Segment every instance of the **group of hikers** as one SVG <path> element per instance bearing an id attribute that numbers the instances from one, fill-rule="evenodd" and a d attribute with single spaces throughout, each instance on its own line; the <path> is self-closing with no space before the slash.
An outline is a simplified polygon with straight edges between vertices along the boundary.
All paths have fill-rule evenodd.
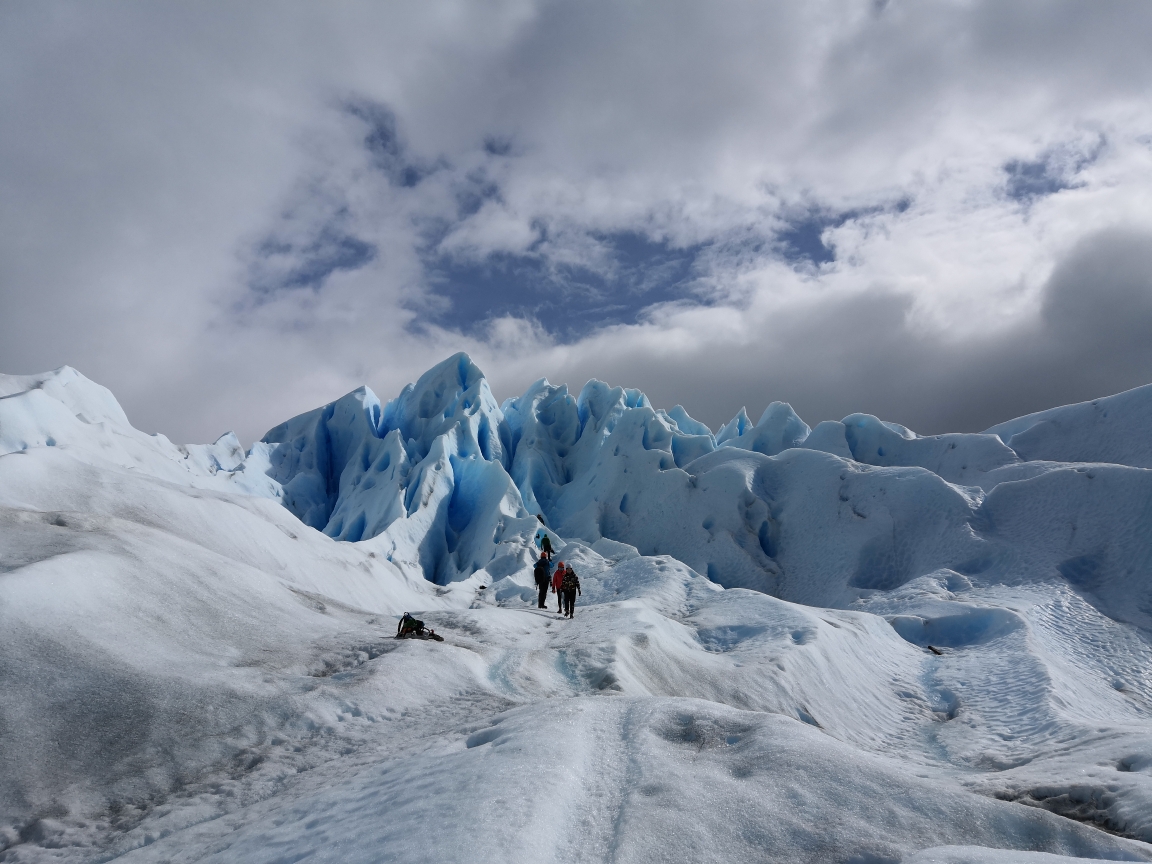
<path id="1" fill-rule="evenodd" d="M 535 543 L 539 551 L 539 557 L 534 567 L 534 576 L 538 591 L 538 609 L 545 609 L 549 587 L 556 596 L 558 606 L 557 612 L 567 618 L 573 618 L 576 596 L 582 593 L 579 579 L 571 566 L 560 560 L 553 565 L 554 551 L 548 532 L 543 526 L 543 515 L 538 515 L 541 526 L 535 534 Z M 413 638 L 443 641 L 443 637 L 436 634 L 434 630 L 425 627 L 424 622 L 406 612 L 399 622 L 396 635 L 398 639 Z"/>
<path id="2" fill-rule="evenodd" d="M 536 531 L 535 542 L 539 551 L 539 558 L 534 567 L 534 577 L 538 590 L 538 608 L 547 609 L 546 601 L 549 587 L 556 596 L 558 605 L 557 613 L 569 618 L 573 617 L 576 596 L 582 593 L 579 579 L 571 566 L 562 561 L 557 562 L 553 573 L 553 562 L 554 552 L 548 532 L 543 526 L 543 515 L 537 515 L 542 526 Z"/>

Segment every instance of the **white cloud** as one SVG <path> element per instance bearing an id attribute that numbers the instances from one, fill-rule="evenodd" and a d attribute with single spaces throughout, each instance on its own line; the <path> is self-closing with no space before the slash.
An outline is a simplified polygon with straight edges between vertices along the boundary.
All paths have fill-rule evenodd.
<path id="1" fill-rule="evenodd" d="M 1152 231 L 1152 110 L 1147 103 L 1152 61 L 1143 44 L 1152 9 L 1145 4 L 827 1 L 787 6 L 752 3 L 523 3 L 153 5 L 8 4 L 0 16 L 0 368 L 20 373 L 70 363 L 114 389 L 137 423 L 181 439 L 206 439 L 234 425 L 246 437 L 366 381 L 386 397 L 452 350 L 470 349 L 505 396 L 542 374 L 580 386 L 589 374 L 648 389 L 660 405 L 681 401 L 713 423 L 745 403 L 788 398 L 816 419 L 849 410 L 888 411 L 912 424 L 977 423 L 982 356 L 1004 356 L 1003 340 L 1039 328 L 1042 302 L 1063 262 L 1113 229 Z M 602 237 L 632 231 L 683 248 L 699 244 L 709 307 L 673 305 L 563 346 L 531 321 L 499 320 L 482 339 L 415 322 L 413 309 L 432 307 L 421 251 L 436 241 L 457 257 L 529 248 L 557 263 L 583 261 L 609 275 L 614 265 Z M 256 297 L 251 290 L 261 242 L 289 238 L 295 256 L 333 227 L 377 251 L 360 270 L 332 269 L 320 290 L 298 286 Z M 774 233 L 799 212 L 857 213 L 823 235 L 837 261 L 798 272 L 779 259 Z M 380 171 L 364 141 L 370 127 L 344 109 L 355 100 L 394 111 L 399 144 L 425 179 L 410 187 Z M 996 410 L 1031 410 L 1036 393 L 1063 400 L 1089 386 L 1117 387 L 1145 368 L 1140 352 L 1110 358 L 1110 376 L 1046 388 L 1024 375 L 994 386 Z M 1070 188 L 1026 202 L 1008 197 L 1005 164 L 1051 158 Z M 942 394 L 961 390 L 963 410 L 941 404 Z"/>

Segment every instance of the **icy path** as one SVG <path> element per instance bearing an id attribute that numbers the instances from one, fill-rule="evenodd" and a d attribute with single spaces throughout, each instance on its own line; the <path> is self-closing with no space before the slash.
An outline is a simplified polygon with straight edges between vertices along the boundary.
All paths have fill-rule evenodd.
<path id="1" fill-rule="evenodd" d="M 429 613 L 423 617 L 447 637 L 445 643 L 394 642 L 383 655 L 325 679 L 329 700 L 340 706 L 333 735 L 349 751 L 304 774 L 281 780 L 274 794 L 215 819 L 161 836 L 185 817 L 175 800 L 131 832 L 135 842 L 155 841 L 122 857 L 124 861 L 546 861 L 899 861 L 913 851 L 949 844 L 1030 849 L 1096 858 L 1152 859 L 1152 848 L 1119 840 L 1080 823 L 995 797 L 1020 782 L 1006 767 L 1078 752 L 1076 783 L 1085 783 L 1084 755 L 1148 748 L 1139 705 L 1131 706 L 1134 739 L 1100 734 L 1097 718 L 1061 711 L 1060 683 L 1012 634 L 1072 637 L 1066 619 L 1047 615 L 1058 598 L 1022 614 L 1018 629 L 937 656 L 901 640 L 883 619 L 869 614 L 806 609 L 748 591 L 720 591 L 672 559 L 634 559 L 615 566 L 573 543 L 566 552 L 585 571 L 588 601 L 570 622 L 506 596 L 504 606 Z M 1097 790 L 1125 804 L 1137 827 L 1149 787 L 1146 774 L 1117 796 L 1124 772 L 1097 770 Z M 941 861 L 1029 860 L 951 851 Z M 265 771 L 281 758 L 274 745 L 259 751 Z M 1132 666 L 1120 650 L 1107 661 L 1137 673 L 1144 654 Z"/>

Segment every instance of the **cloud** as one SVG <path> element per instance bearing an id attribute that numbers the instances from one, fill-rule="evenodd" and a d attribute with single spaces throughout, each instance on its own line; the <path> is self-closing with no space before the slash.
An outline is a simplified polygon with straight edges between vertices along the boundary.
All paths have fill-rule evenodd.
<path id="1" fill-rule="evenodd" d="M 1047 284 L 1041 309 L 1041 322 L 1050 344 L 1048 348 L 1061 365 L 1059 372 L 1083 392 L 1094 388 L 1138 385 L 1152 380 L 1152 234 L 1116 228 L 1084 238 L 1058 266 Z"/>
<path id="2" fill-rule="evenodd" d="M 1060 404 L 1083 400 L 1152 382 L 1152 234 L 1110 228 L 1085 238 L 1061 260 L 1041 290 L 1040 313 L 1004 330 L 958 341 L 916 325 L 913 296 L 887 292 L 862 292 L 827 303 L 804 304 L 788 309 L 748 309 L 672 310 L 663 321 L 625 333 L 617 330 L 597 336 L 593 352 L 550 351 L 541 364 L 555 368 L 554 380 L 582 382 L 590 374 L 643 389 L 657 406 L 668 408 L 678 402 L 715 429 L 745 405 L 754 417 L 772 400 L 788 401 L 811 424 L 862 410 L 906 425 L 923 434 L 980 430 L 1012 417 Z"/>
<path id="3" fill-rule="evenodd" d="M 747 405 L 784 397 L 811 420 L 867 409 L 926 431 L 977 428 L 1018 413 L 1131 386 L 1149 371 L 1138 333 L 1143 306 L 1136 240 L 1152 232 L 1152 112 L 1143 96 L 1152 82 L 1152 59 L 1139 40 L 1152 24 L 1149 4 L 934 2 L 827 0 L 789 7 L 752 3 L 560 4 L 515 0 L 480 5 L 445 1 L 402 4 L 205 4 L 183 8 L 53 2 L 0 8 L 0 369 L 29 372 L 70 363 L 115 390 L 136 423 L 183 440 L 206 440 L 233 426 L 249 440 L 284 418 L 367 382 L 386 397 L 454 349 L 470 350 L 505 396 L 542 374 L 578 385 L 592 375 L 647 389 L 658 404 L 681 402 L 714 425 Z"/>

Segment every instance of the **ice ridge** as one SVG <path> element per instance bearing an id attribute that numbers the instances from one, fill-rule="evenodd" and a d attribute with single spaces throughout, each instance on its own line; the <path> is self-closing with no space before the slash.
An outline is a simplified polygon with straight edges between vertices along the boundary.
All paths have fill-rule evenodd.
<path id="1" fill-rule="evenodd" d="M 875 590 L 888 591 L 942 568 L 964 575 L 1007 579 L 1019 571 L 1065 580 L 1092 594 L 1122 620 L 1152 613 L 1152 586 L 1130 582 L 1152 557 L 1145 504 L 1152 499 L 1151 385 L 1106 398 L 1029 415 L 978 434 L 918 435 L 904 427 L 863 413 L 809 427 L 786 402 L 772 402 L 754 425 L 743 409 L 716 434 L 680 407 L 658 410 L 642 392 L 592 379 L 578 393 L 540 378 L 518 396 L 497 404 L 482 371 L 461 352 L 435 366 L 385 404 L 367 386 L 276 426 L 246 453 L 230 433 L 211 445 L 181 445 L 133 429 L 112 394 L 68 367 L 38 376 L 0 376 L 0 454 L 50 447 L 120 470 L 143 471 L 166 481 L 211 486 L 276 499 L 303 523 L 337 540 L 364 543 L 406 572 L 445 586 L 484 571 L 493 581 L 528 566 L 537 513 L 558 535 L 592 544 L 602 540 L 625 544 L 645 555 L 668 554 L 725 587 L 745 587 L 810 604 L 842 607 Z M 1067 517 L 1036 530 L 1028 520 L 1037 509 Z"/>
<path id="2" fill-rule="evenodd" d="M 725 586 L 752 588 L 801 602 L 835 606 L 849 603 L 866 591 L 889 590 L 941 567 L 964 573 L 1007 568 L 1012 557 L 1005 535 L 1014 511 L 1043 499 L 1054 507 L 1062 494 L 1084 495 L 1082 463 L 1099 461 L 1091 439 L 1101 422 L 1111 424 L 1098 453 L 1117 464 L 1090 476 L 1152 492 L 1152 478 L 1133 469 L 1152 462 L 1144 425 L 1152 405 L 1152 387 L 1011 422 L 984 433 L 920 436 L 905 427 L 863 413 L 809 427 L 786 402 L 772 402 L 754 425 L 743 409 L 716 434 L 679 407 L 657 410 L 642 392 L 591 380 L 574 396 L 567 387 L 538 379 L 521 395 L 497 405 L 481 370 L 462 352 L 437 365 L 383 407 L 367 387 L 276 427 L 264 437 L 269 475 L 283 490 L 283 503 L 304 522 L 341 541 L 378 538 L 394 559 L 404 559 L 442 585 L 485 568 L 496 575 L 521 565 L 539 514 L 560 535 L 593 544 L 602 538 L 631 545 L 646 555 L 669 554 Z M 1103 593 L 1119 558 L 1094 556 L 1090 549 L 1110 546 L 1105 537 L 1081 538 L 1041 557 L 1057 572 L 1087 573 Z M 1113 525 L 1130 523 L 1131 512 L 1116 504 Z M 831 539 L 813 544 L 813 530 Z M 1077 459 L 1043 460 L 1045 453 Z"/>

